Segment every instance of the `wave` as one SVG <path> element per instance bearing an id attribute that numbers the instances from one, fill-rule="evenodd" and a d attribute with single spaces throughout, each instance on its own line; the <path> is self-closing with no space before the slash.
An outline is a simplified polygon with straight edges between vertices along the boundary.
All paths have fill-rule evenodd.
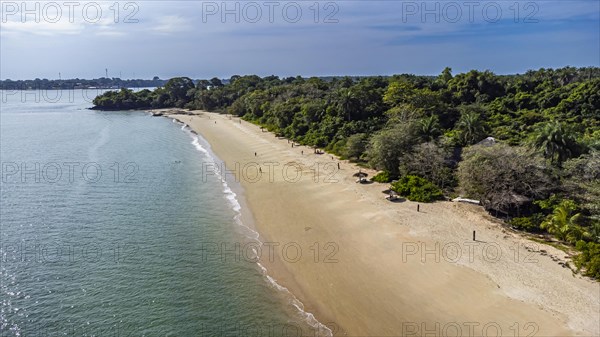
<path id="1" fill-rule="evenodd" d="M 224 167 L 224 163 L 210 150 L 210 145 L 205 139 L 200 136 L 186 124 L 173 119 L 174 123 L 182 124 L 181 130 L 186 131 L 192 139 L 191 143 L 198 151 L 202 153 L 205 157 L 215 168 L 215 173 L 222 184 L 224 194 L 235 213 L 234 221 L 246 231 L 249 239 L 254 240 L 260 245 L 264 244 L 259 238 L 260 234 L 248 226 L 242 221 L 241 205 L 235 193 L 228 184 L 221 171 L 220 168 Z M 333 332 L 327 326 L 317 320 L 313 314 L 306 311 L 302 302 L 287 288 L 279 284 L 275 279 L 268 275 L 268 271 L 257 259 L 256 263 L 265 279 L 269 285 L 278 291 L 289 297 L 290 303 L 298 312 L 305 323 L 315 330 L 318 336 L 333 337 Z M 258 252 L 253 248 L 254 255 L 253 259 L 258 257 Z M 201 143 L 204 143 L 204 147 Z"/>

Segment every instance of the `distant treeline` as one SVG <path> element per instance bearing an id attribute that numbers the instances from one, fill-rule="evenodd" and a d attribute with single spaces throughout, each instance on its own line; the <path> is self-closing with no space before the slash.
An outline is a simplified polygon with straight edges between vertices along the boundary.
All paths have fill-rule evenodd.
<path id="1" fill-rule="evenodd" d="M 567 67 L 559 69 L 542 69 L 517 75 L 496 75 L 489 71 L 472 71 L 454 75 L 449 67 L 438 76 L 396 75 L 391 77 L 331 78 L 233 76 L 225 83 L 217 78 L 195 81 L 185 77 L 173 78 L 160 88 L 135 92 L 128 89 L 107 92 L 94 99 L 95 109 L 122 109 L 178 107 L 227 113 L 260 125 L 277 134 L 306 145 L 323 148 L 332 153 L 382 171 L 372 180 L 391 183 L 392 190 L 412 201 L 427 202 L 460 195 L 480 201 L 491 214 L 502 217 L 514 228 L 552 236 L 557 242 L 575 247 L 581 252 L 575 259 L 576 265 L 588 275 L 600 278 L 600 67 L 580 68 Z"/>
<path id="2" fill-rule="evenodd" d="M 151 80 L 137 79 L 131 79 L 125 80 L 118 78 L 106 78 L 102 77 L 97 79 L 77 79 L 54 80 L 43 79 L 25 80 L 18 80 L 14 81 L 9 79 L 5 80 L 0 80 L 0 90 L 41 90 L 64 89 L 87 89 L 92 88 L 107 89 L 134 88 L 138 88 L 159 87 L 165 85 L 167 81 L 155 77 Z"/>
<path id="3" fill-rule="evenodd" d="M 47 90 L 58 89 L 87 89 L 91 88 L 108 89 L 135 88 L 148 88 L 164 86 L 168 81 L 155 77 L 151 80 L 139 79 L 134 79 L 106 78 L 102 77 L 97 79 L 73 79 L 57 80 L 41 79 L 37 78 L 33 80 L 0 80 L 0 90 L 34 90 L 43 89 Z M 228 84 L 230 80 L 226 79 L 221 79 L 213 78 L 213 83 L 216 79 L 221 85 Z M 335 76 L 318 77 L 327 82 L 334 80 Z M 352 77 L 353 80 L 360 80 L 361 76 Z M 195 84 L 203 80 L 193 80 Z"/>

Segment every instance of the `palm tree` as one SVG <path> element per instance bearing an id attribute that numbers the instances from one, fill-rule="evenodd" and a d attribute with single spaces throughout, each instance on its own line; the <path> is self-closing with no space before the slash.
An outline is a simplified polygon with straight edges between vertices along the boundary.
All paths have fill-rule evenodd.
<path id="1" fill-rule="evenodd" d="M 477 141 L 480 140 L 485 131 L 484 126 L 477 112 L 472 111 L 470 112 L 462 112 L 461 117 L 456 126 L 460 133 L 460 138 L 463 145 L 468 145 L 473 144 Z"/>
<path id="2" fill-rule="evenodd" d="M 340 94 L 340 104 L 343 112 L 348 121 L 351 121 L 352 117 L 352 113 L 355 109 L 356 101 L 355 103 L 356 97 L 356 96 L 352 89 L 344 89 Z"/>
<path id="3" fill-rule="evenodd" d="M 555 208 L 553 212 L 541 225 L 541 229 L 546 229 L 549 233 L 555 235 L 560 240 L 574 243 L 584 238 L 589 236 L 589 233 L 579 225 L 582 217 L 581 213 L 573 214 L 576 209 L 575 202 L 568 200 L 564 200 Z"/>
<path id="4" fill-rule="evenodd" d="M 570 130 L 566 129 L 559 121 L 553 121 L 547 123 L 540 127 L 531 142 L 534 147 L 543 152 L 544 156 L 552 162 L 550 163 L 556 163 L 560 166 L 564 161 L 573 156 L 576 151 L 577 143 L 574 133 Z"/>
<path id="5" fill-rule="evenodd" d="M 422 136 L 425 141 L 430 141 L 434 140 L 437 136 L 441 134 L 439 122 L 437 116 L 433 115 L 432 116 L 426 117 L 420 120 L 419 123 L 420 132 Z"/>

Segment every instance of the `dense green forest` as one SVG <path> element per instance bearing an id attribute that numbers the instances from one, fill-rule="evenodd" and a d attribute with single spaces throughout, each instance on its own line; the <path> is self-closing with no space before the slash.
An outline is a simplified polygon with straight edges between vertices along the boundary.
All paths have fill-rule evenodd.
<path id="1" fill-rule="evenodd" d="M 472 71 L 454 75 L 448 67 L 438 76 L 395 75 L 390 77 L 334 78 L 329 79 L 292 77 L 281 79 L 277 77 L 233 76 L 226 85 L 216 78 L 194 82 L 188 78 L 174 78 L 154 91 L 145 90 L 137 92 L 127 89 L 105 93 L 94 100 L 95 109 L 129 109 L 174 107 L 215 111 L 234 115 L 260 125 L 277 134 L 307 145 L 320 147 L 345 158 L 381 171 L 373 180 L 392 183 L 392 188 L 410 200 L 425 202 L 458 195 L 477 200 L 493 215 L 502 218 L 515 229 L 552 236 L 559 244 L 582 252 L 574 258 L 575 265 L 586 275 L 600 279 L 600 68 L 541 69 L 517 75 L 496 75 L 489 71 Z"/>

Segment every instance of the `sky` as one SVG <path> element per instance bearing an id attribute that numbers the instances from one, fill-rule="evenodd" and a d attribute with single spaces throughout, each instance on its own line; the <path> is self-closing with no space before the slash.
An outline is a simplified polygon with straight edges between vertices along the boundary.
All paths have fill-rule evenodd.
<path id="1" fill-rule="evenodd" d="M 456 73 L 473 69 L 490 70 L 499 74 L 522 73 L 530 69 L 576 66 L 600 66 L 600 0 L 566 1 L 430 1 L 206 1 L 55 1 L 1 1 L 0 9 L 0 79 L 67 78 L 95 78 L 102 77 L 141 78 L 186 76 L 196 79 L 250 74 L 279 76 L 386 75 L 405 73 L 435 75 L 448 66 Z"/>

